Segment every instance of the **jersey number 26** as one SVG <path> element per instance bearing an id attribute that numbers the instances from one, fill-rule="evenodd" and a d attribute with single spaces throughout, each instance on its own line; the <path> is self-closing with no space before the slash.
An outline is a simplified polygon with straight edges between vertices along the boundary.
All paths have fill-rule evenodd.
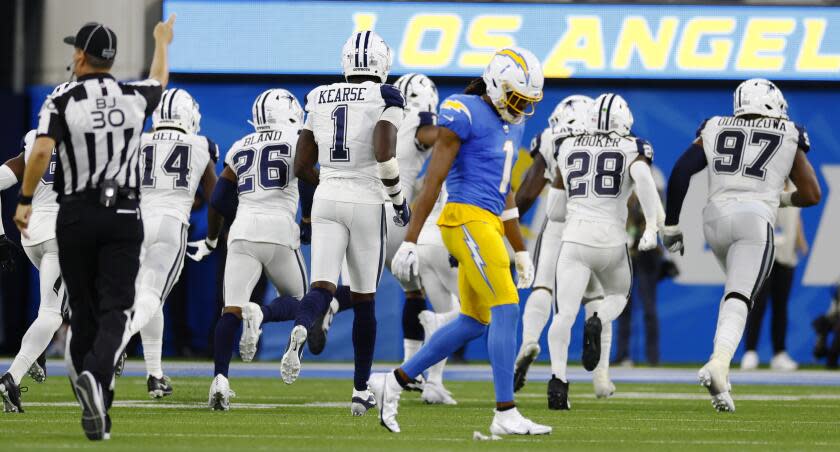
<path id="1" fill-rule="evenodd" d="M 288 143 L 266 145 L 259 149 L 253 148 L 247 148 L 236 151 L 233 157 L 233 168 L 236 173 L 238 181 L 238 190 L 240 194 L 249 193 L 255 190 L 254 181 L 256 175 L 251 172 L 256 163 L 257 173 L 256 178 L 261 188 L 266 190 L 273 189 L 284 189 L 288 184 L 290 177 L 290 170 L 288 160 L 291 155 L 291 148 Z"/>

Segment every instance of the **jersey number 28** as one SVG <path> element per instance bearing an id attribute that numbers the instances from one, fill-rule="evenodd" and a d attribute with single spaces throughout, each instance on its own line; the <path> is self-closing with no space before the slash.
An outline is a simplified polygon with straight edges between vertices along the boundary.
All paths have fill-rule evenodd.
<path id="1" fill-rule="evenodd" d="M 622 176 L 625 165 L 625 156 L 622 152 L 603 150 L 595 154 L 595 173 L 593 188 L 595 195 L 601 197 L 615 197 L 621 192 Z M 565 182 L 569 198 L 587 196 L 589 189 L 589 180 L 580 180 L 584 178 L 591 172 L 593 156 L 589 151 L 579 150 L 571 153 L 567 156 L 565 164 L 567 168 L 573 168 L 568 172 Z"/>

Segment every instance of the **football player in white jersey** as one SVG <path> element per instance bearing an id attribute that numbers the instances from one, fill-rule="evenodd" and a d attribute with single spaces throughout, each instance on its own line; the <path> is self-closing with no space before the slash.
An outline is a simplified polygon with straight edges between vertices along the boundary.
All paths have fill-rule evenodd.
<path id="1" fill-rule="evenodd" d="M 376 402 L 367 385 L 372 364 L 376 333 L 374 297 L 385 259 L 387 222 L 385 203 L 390 199 L 395 211 L 394 222 L 401 226 L 408 224 L 410 212 L 401 187 L 398 161 L 395 156 L 398 129 L 403 118 L 404 101 L 399 89 L 385 83 L 392 61 L 391 50 L 380 36 L 371 30 L 354 32 L 344 45 L 342 52 L 342 66 L 346 81 L 317 87 L 307 95 L 307 119 L 299 137 L 295 165 L 295 174 L 306 182 L 317 186 L 312 209 L 312 285 L 302 302 L 281 363 L 281 375 L 287 384 L 293 383 L 300 373 L 300 359 L 307 336 L 315 321 L 329 309 L 343 262 L 346 257 L 354 313 L 353 336 L 355 367 L 351 413 L 361 416 Z M 320 162 L 320 173 L 314 166 Z"/>
<path id="2" fill-rule="evenodd" d="M 239 347 L 241 359 L 248 363 L 255 355 L 263 323 L 284 321 L 294 319 L 307 287 L 307 274 L 300 248 L 300 231 L 295 219 L 299 200 L 298 180 L 292 170 L 298 137 L 304 118 L 303 110 L 295 97 L 286 89 L 270 89 L 257 96 L 252 108 L 254 132 L 243 137 L 232 145 L 225 158 L 225 166 L 213 195 L 208 215 L 208 236 L 204 241 L 190 242 L 198 250 L 189 257 L 199 261 L 216 247 L 225 218 L 233 220 L 229 233 L 224 279 L 224 308 L 215 330 L 214 363 L 214 378 L 209 391 L 209 406 L 215 410 L 229 410 L 229 398 L 235 395 L 230 388 L 228 373 L 237 330 L 243 326 Z M 266 306 L 250 302 L 249 297 L 264 271 L 280 295 Z"/>
<path id="3" fill-rule="evenodd" d="M 540 353 L 539 338 L 551 315 L 554 286 L 555 270 L 564 224 L 551 221 L 546 216 L 536 243 L 535 252 L 535 278 L 532 291 L 527 300 L 522 319 L 523 329 L 521 346 L 517 356 L 514 378 L 514 389 L 518 392 L 524 385 L 529 367 Z M 516 195 L 515 200 L 521 217 L 529 210 L 546 185 L 554 181 L 556 170 L 555 152 L 561 143 L 568 138 L 585 134 L 590 122 L 589 110 L 593 102 L 591 98 L 581 95 L 571 95 L 560 101 L 549 118 L 549 126 L 532 139 L 530 152 L 533 160 Z M 550 190 L 546 205 L 551 206 L 554 200 L 550 196 L 555 193 Z"/>
<path id="4" fill-rule="evenodd" d="M 549 219 L 565 223 L 557 264 L 556 284 L 555 313 L 549 332 L 549 346 L 553 376 L 548 385 L 549 409 L 569 409 L 566 364 L 570 332 L 584 295 L 593 276 L 601 284 L 604 296 L 585 324 L 582 360 L 586 371 L 608 366 L 609 353 L 602 354 L 601 334 L 604 322 L 610 323 L 618 317 L 626 304 L 631 289 L 632 271 L 627 245 L 628 239 L 626 230 L 627 200 L 635 189 L 646 220 L 645 230 L 639 245 L 640 250 L 650 250 L 657 246 L 658 220 L 662 208 L 650 168 L 653 155 L 652 147 L 644 140 L 631 135 L 633 117 L 625 100 L 619 95 L 609 93 L 598 96 L 591 108 L 592 131 L 563 141 L 558 148 L 556 157 L 559 171 L 552 186 L 554 203 L 549 209 Z M 611 383 L 607 380 L 604 384 L 607 395 L 612 391 Z M 598 375 L 594 375 L 596 390 L 598 386 Z"/>
<path id="5" fill-rule="evenodd" d="M 56 157 L 54 149 L 50 162 L 34 193 L 32 217 L 27 235 L 21 234 L 21 242 L 27 255 L 40 274 L 40 302 L 37 317 L 30 326 L 21 341 L 21 348 L 7 371 L 0 379 L 0 391 L 6 412 L 24 412 L 20 398 L 20 385 L 23 375 L 27 373 L 38 382 L 43 382 L 46 377 L 46 369 L 44 365 L 37 362 L 61 325 L 67 308 L 65 287 L 61 279 L 55 235 L 55 223 L 58 210 L 57 195 L 53 188 Z M 37 131 L 33 130 L 27 133 L 21 143 L 21 154 L 5 162 L 0 168 L 0 190 L 4 190 L 16 184 L 22 179 L 26 162 L 28 162 Z M 54 89 L 51 96 L 59 95 L 75 84 L 63 83 Z M 0 237 L 7 242 L 4 229 L 0 221 Z"/>
<path id="6" fill-rule="evenodd" d="M 721 300 L 713 350 L 710 359 L 698 372 L 699 381 L 709 390 L 713 407 L 719 412 L 733 412 L 735 408 L 728 376 L 730 362 L 741 339 L 748 312 L 771 270 L 774 260 L 773 228 L 778 207 L 807 207 L 817 204 L 821 198 L 820 188 L 813 168 L 807 159 L 810 143 L 805 129 L 789 120 L 786 102 L 780 90 L 770 81 L 763 79 L 750 79 L 740 84 L 734 94 L 734 116 L 715 116 L 706 120 L 699 128 L 696 139 L 676 163 L 669 180 L 667 195 L 667 213 L 662 240 L 671 252 L 683 252 L 683 238 L 679 226 L 680 212 L 692 175 L 708 167 L 709 197 L 703 212 L 705 238 L 726 274 L 724 294 Z M 798 190 L 791 192 L 783 192 L 785 182 L 789 177 Z M 690 251 L 700 252 L 700 241 Z"/>
<path id="7" fill-rule="evenodd" d="M 201 117 L 197 103 L 185 89 L 174 88 L 165 90 L 159 104 L 152 114 L 152 131 L 142 135 L 140 141 L 141 165 L 141 211 L 143 216 L 144 234 L 137 283 L 135 309 L 130 328 L 131 335 L 140 332 L 147 373 L 147 389 L 151 397 L 160 398 L 172 394 L 172 388 L 168 377 L 164 376 L 161 361 L 164 327 L 163 304 L 179 277 L 184 265 L 190 213 L 198 187 L 202 185 L 204 195 L 209 198 L 216 182 L 215 164 L 219 156 L 218 146 L 207 137 L 199 135 Z"/>

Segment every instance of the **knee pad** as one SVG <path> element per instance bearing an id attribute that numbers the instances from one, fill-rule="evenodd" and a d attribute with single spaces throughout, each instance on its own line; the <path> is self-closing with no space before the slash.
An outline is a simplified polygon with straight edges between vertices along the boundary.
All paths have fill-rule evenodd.
<path id="1" fill-rule="evenodd" d="M 740 293 L 736 292 L 730 292 L 725 295 L 724 300 L 737 299 L 744 302 L 747 306 L 750 311 L 753 305 L 752 300 L 748 297 L 747 297 Z"/>

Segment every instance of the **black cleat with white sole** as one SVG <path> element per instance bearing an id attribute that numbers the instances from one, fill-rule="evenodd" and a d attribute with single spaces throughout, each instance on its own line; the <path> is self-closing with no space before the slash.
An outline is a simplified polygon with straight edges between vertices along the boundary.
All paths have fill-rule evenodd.
<path id="1" fill-rule="evenodd" d="M 25 413 L 21 403 L 21 387 L 15 383 L 10 373 L 6 372 L 0 379 L 0 395 L 3 400 L 5 412 L 10 412 Z"/>
<path id="2" fill-rule="evenodd" d="M 86 436 L 90 440 L 101 440 L 106 439 L 106 433 L 108 429 L 107 415 L 101 386 L 89 371 L 83 371 L 76 380 L 76 389 L 77 395 L 82 406 L 82 414 L 81 423 Z"/>
<path id="3" fill-rule="evenodd" d="M 569 383 L 561 380 L 552 376 L 552 377 L 548 384 L 547 397 L 548 395 L 548 408 L 552 410 L 571 410 L 571 405 L 568 399 Z"/>
<path id="4" fill-rule="evenodd" d="M 171 395 L 173 391 L 171 384 L 171 380 L 165 375 L 160 379 L 150 375 L 147 380 L 147 388 L 150 397 L 158 399 Z"/>
<path id="5" fill-rule="evenodd" d="M 585 322 L 583 340 L 582 365 L 588 371 L 593 371 L 597 366 L 601 356 L 601 340 L 602 324 L 597 312 Z"/>

